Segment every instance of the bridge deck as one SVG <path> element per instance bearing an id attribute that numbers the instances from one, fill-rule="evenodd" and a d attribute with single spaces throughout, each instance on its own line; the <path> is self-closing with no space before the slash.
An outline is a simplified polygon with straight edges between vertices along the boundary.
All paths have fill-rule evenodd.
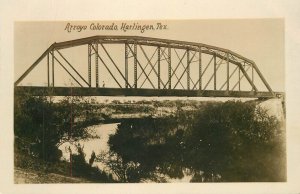
<path id="1" fill-rule="evenodd" d="M 73 87 L 48 87 L 26 86 L 17 86 L 13 89 L 16 95 L 21 95 L 23 92 L 27 92 L 33 95 L 41 96 L 42 95 L 65 96 L 171 96 L 194 97 L 228 97 L 265 98 L 269 98 L 276 97 L 282 93 L 259 92 L 249 91 L 228 91 L 206 90 L 202 91 L 196 90 L 167 89 L 145 89 L 123 88 L 95 88 Z"/>

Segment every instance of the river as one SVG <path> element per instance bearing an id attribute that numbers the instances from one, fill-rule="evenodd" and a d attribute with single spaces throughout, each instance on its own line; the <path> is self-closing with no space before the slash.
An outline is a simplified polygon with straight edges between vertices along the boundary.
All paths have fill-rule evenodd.
<path id="1" fill-rule="evenodd" d="M 101 152 L 105 152 L 109 150 L 108 141 L 110 135 L 115 134 L 117 127 L 118 123 L 113 123 L 109 124 L 103 124 L 90 127 L 96 134 L 99 138 L 87 140 L 82 140 L 78 142 L 82 147 L 83 145 L 83 150 L 86 155 L 85 158 L 87 162 L 88 162 L 90 158 L 93 151 L 94 151 L 96 155 L 100 154 Z M 71 144 L 67 142 L 67 143 L 62 144 L 59 148 L 62 152 L 63 153 L 62 160 L 70 161 L 70 157 L 69 146 L 71 149 L 73 154 L 77 152 L 75 145 Z M 94 162 L 93 166 L 98 166 L 101 170 L 105 170 L 106 166 L 105 165 L 99 162 Z"/>
<path id="2" fill-rule="evenodd" d="M 94 131 L 99 138 L 87 140 L 85 141 L 82 140 L 78 142 L 83 148 L 84 153 L 86 154 L 84 159 L 88 162 L 90 158 L 93 151 L 94 151 L 96 155 L 98 155 L 103 152 L 106 152 L 110 150 L 108 143 L 108 142 L 110 135 L 114 135 L 120 123 L 113 123 L 109 124 L 104 124 L 93 126 L 91 127 L 93 131 Z M 61 159 L 66 161 L 70 161 L 70 155 L 69 146 L 71 149 L 73 154 L 77 152 L 76 147 L 75 145 L 68 143 L 63 143 L 59 148 L 62 152 L 63 154 Z M 187 169 L 183 170 L 183 176 L 182 178 L 171 178 L 165 175 L 159 175 L 164 177 L 166 182 L 190 182 L 192 176 L 189 174 Z M 103 163 L 101 162 L 94 162 L 93 165 L 106 172 L 111 173 L 112 173 L 111 169 Z M 144 179 L 143 182 L 153 182 L 152 180 L 148 179 Z"/>
<path id="3" fill-rule="evenodd" d="M 271 109 L 267 109 L 271 116 L 267 116 L 263 111 L 258 111 L 256 106 L 252 103 L 233 102 L 209 104 L 205 106 L 197 112 L 192 112 L 180 110 L 173 116 L 162 118 L 152 118 L 126 119 L 119 123 L 104 124 L 91 127 L 91 131 L 95 132 L 100 138 L 79 142 L 84 151 L 87 163 L 93 151 L 98 155 L 104 152 L 108 153 L 103 163 L 95 161 L 93 165 L 106 172 L 111 174 L 121 182 L 183 182 L 250 181 L 277 181 L 283 179 L 283 175 L 275 176 L 265 167 L 260 168 L 261 175 L 253 170 L 266 164 L 274 169 L 284 166 L 284 130 L 280 121 L 282 116 L 272 115 Z M 75 154 L 76 147 L 66 143 L 59 147 L 63 153 L 63 160 L 70 161 L 69 145 Z M 280 164 L 269 162 L 269 158 L 280 158 L 283 162 Z M 260 106 L 272 107 L 273 101 L 270 105 L 265 103 Z M 281 107 L 278 101 L 275 107 Z M 107 166 L 111 165 L 114 170 Z"/>

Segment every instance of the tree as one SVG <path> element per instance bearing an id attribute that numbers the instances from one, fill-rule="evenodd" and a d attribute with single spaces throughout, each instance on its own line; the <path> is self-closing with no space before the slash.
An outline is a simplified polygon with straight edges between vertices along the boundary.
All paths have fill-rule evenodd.
<path id="1" fill-rule="evenodd" d="M 230 101 L 223 103 L 205 103 L 195 112 L 188 112 L 179 107 L 174 118 L 155 119 L 149 118 L 123 121 L 118 127 L 116 133 L 109 138 L 110 152 L 101 158 L 119 178 L 122 182 L 138 182 L 144 180 L 166 181 L 166 179 L 159 179 L 159 174 L 172 178 L 181 178 L 184 176 L 183 172 L 186 168 L 193 177 L 191 181 L 195 182 L 236 181 L 285 181 L 285 150 L 284 145 L 285 133 L 280 127 L 279 121 L 257 105 L 255 101 L 250 102 Z"/>
<path id="2" fill-rule="evenodd" d="M 58 149 L 59 145 L 65 142 L 75 142 L 81 139 L 93 138 L 93 136 L 88 129 L 88 127 L 92 122 L 86 114 L 86 111 L 90 109 L 89 103 L 80 97 L 66 97 L 56 103 L 47 96 L 33 96 L 29 93 L 15 96 L 14 111 L 15 136 L 27 143 L 21 146 L 29 146 L 31 154 L 47 161 L 56 161 L 61 157 L 61 153 Z M 18 144 L 20 141 L 16 141 Z"/>
<path id="3" fill-rule="evenodd" d="M 188 130 L 186 139 L 187 149 L 185 157 L 187 166 L 197 174 L 200 170 L 204 172 L 203 177 L 208 181 L 213 181 L 213 179 L 221 175 L 222 181 L 280 181 L 284 180 L 285 175 L 278 173 L 278 169 L 284 169 L 285 167 L 283 163 L 279 165 L 277 162 L 279 160 L 284 161 L 283 147 L 284 133 L 279 127 L 279 123 L 276 118 L 268 115 L 266 111 L 256 106 L 255 102 L 247 103 L 229 101 L 221 104 L 209 104 L 198 112 L 192 125 Z"/>
<path id="4" fill-rule="evenodd" d="M 91 158 L 89 161 L 89 163 L 86 162 L 85 157 L 86 155 L 83 150 L 84 146 L 81 146 L 79 143 L 75 145 L 78 153 L 72 154 L 72 171 L 74 176 L 80 177 L 84 177 L 90 180 L 92 180 L 96 182 L 114 182 L 114 180 L 112 178 L 111 174 L 108 174 L 102 171 L 97 167 L 92 167 L 92 164 L 96 156 L 95 157 L 95 152 L 92 153 Z"/>
<path id="5" fill-rule="evenodd" d="M 122 157 L 116 153 L 111 151 L 106 151 L 108 152 L 103 152 L 98 155 L 96 160 L 103 163 L 104 164 L 108 167 L 107 171 L 112 171 L 113 174 L 117 177 L 117 181 L 120 182 L 139 182 L 141 179 L 139 168 L 139 164 L 133 161 L 127 162 L 122 159 Z"/>
<path id="6" fill-rule="evenodd" d="M 124 182 L 139 182 L 146 179 L 165 182 L 166 180 L 160 177 L 160 174 L 165 174 L 173 178 L 183 178 L 182 165 L 182 146 L 180 143 L 184 131 L 176 129 L 176 122 L 172 119 L 158 119 L 146 118 L 144 119 L 134 119 L 125 121 L 118 125 L 117 133 L 109 137 L 110 152 L 102 154 L 98 156 L 98 160 L 106 164 L 114 173 L 118 178 L 119 181 Z"/>

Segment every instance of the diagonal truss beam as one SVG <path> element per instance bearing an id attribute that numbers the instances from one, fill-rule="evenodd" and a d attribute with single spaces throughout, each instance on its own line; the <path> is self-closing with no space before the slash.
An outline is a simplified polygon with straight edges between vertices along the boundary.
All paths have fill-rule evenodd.
<path id="1" fill-rule="evenodd" d="M 243 74 L 246 78 L 254 90 L 257 91 L 257 89 L 255 85 L 254 84 L 245 70 L 242 65 L 243 64 L 239 64 L 239 67 Z"/>
<path id="2" fill-rule="evenodd" d="M 215 64 L 214 69 L 214 71 L 209 80 L 203 89 L 204 90 L 206 90 L 207 86 L 208 86 L 212 79 L 216 77 L 216 73 L 222 63 L 224 58 L 222 58 L 222 59 L 219 63 Z M 212 57 L 215 58 L 215 56 Z"/>
<path id="3" fill-rule="evenodd" d="M 156 49 L 151 58 L 149 60 L 149 58 L 146 53 L 142 46 L 140 45 L 139 45 L 142 51 L 142 52 L 147 60 L 148 61 L 147 66 L 149 63 L 151 67 L 152 67 L 149 73 L 148 74 L 148 78 L 149 76 L 153 70 L 154 72 L 160 81 L 160 84 L 161 82 L 164 86 L 164 84 L 159 75 L 158 76 L 158 72 L 155 69 L 155 67 L 158 62 L 158 61 L 157 59 L 155 63 L 154 64 L 154 66 L 151 62 L 152 59 L 156 52 L 157 51 L 161 50 L 157 48 Z M 141 87 L 142 87 L 147 79 L 145 79 L 142 84 Z M 146 70 L 146 67 L 145 68 Z"/>
<path id="4" fill-rule="evenodd" d="M 152 63 L 150 58 L 149 60 L 149 58 L 141 45 L 139 45 L 140 49 L 141 49 L 143 54 L 147 60 L 148 61 L 147 66 L 149 63 L 152 68 L 148 75 L 149 76 L 152 71 L 153 70 L 158 78 L 159 78 L 161 84 L 162 82 L 163 86 L 164 84 L 159 75 L 158 74 L 158 73 L 155 69 L 155 67 L 158 62 L 158 59 L 154 65 Z M 151 58 L 153 57 L 157 50 L 160 50 L 157 48 Z M 144 79 L 144 81 L 143 84 L 145 81 Z M 146 70 L 146 67 L 145 68 Z"/>
<path id="5" fill-rule="evenodd" d="M 59 50 L 56 50 L 59 55 L 63 58 L 66 63 L 67 61 L 67 63 L 81 79 L 89 86 L 89 84 L 78 72 L 70 63 L 62 54 L 63 53 L 59 52 Z"/>
<path id="6" fill-rule="evenodd" d="M 187 62 L 189 66 L 193 63 L 196 62 L 200 61 L 198 60 L 193 61 L 193 59 L 196 55 L 196 53 L 199 53 L 195 51 L 191 59 L 190 60 L 188 56 L 187 60 L 188 58 Z M 195 84 L 193 80 L 190 76 L 190 73 L 188 73 L 188 81 L 189 79 L 192 83 L 192 84 L 196 85 Z M 190 88 L 189 86 L 188 89 Z"/>
<path id="7" fill-rule="evenodd" d="M 270 93 L 271 92 L 273 95 L 273 92 L 270 86 L 260 71 L 254 62 L 251 63 L 257 73 L 262 81 L 263 81 L 264 85 L 266 86 Z"/>
<path id="8" fill-rule="evenodd" d="M 100 40 L 101 43 L 116 44 L 133 44 L 141 46 L 143 45 L 160 47 L 165 49 L 166 47 L 176 49 L 181 49 L 193 51 L 206 54 L 211 55 L 215 54 L 215 57 L 222 58 L 224 54 L 227 54 L 227 64 L 231 63 L 237 65 L 244 76 L 251 85 L 253 90 L 258 91 L 253 80 L 249 76 L 242 65 L 244 63 L 251 65 L 254 69 L 260 79 L 269 92 L 273 93 L 271 88 L 256 65 L 255 62 L 229 50 L 200 43 L 196 43 L 180 41 L 152 38 L 147 37 L 127 36 L 95 36 L 86 38 L 52 44 L 17 80 L 14 85 L 17 86 L 48 54 L 54 55 L 54 53 L 49 53 L 52 51 L 72 47 L 88 44 L 92 44 Z M 179 64 L 174 69 L 170 67 L 169 69 L 172 73 L 167 83 L 163 84 L 164 88 L 171 83 L 171 79 L 175 74 L 177 81 L 181 79 L 176 74 L 178 66 L 183 65 L 181 61 L 185 57 L 182 57 Z M 142 73 L 146 75 L 145 71 L 146 67 L 143 69 L 139 61 L 138 63 L 136 55 L 131 57 L 135 57 L 136 62 L 141 68 L 143 72 Z M 229 86 L 229 82 L 230 76 L 227 70 L 227 89 Z M 78 76 L 86 83 L 86 81 L 79 73 L 75 71 Z M 48 66 L 49 62 L 47 62 L 48 78 L 48 85 L 50 85 L 49 82 L 49 70 Z M 194 85 L 193 90 L 198 83 L 202 83 L 198 80 Z M 66 60 L 65 60 L 70 66 L 74 70 L 73 66 Z M 149 78 L 147 78 L 148 81 L 153 85 L 153 84 Z M 128 81 L 125 77 L 126 85 L 128 85 Z M 153 66 L 151 70 L 155 69 L 155 65 L 152 64 Z M 97 53 L 97 59 L 101 57 Z M 52 56 L 53 61 L 57 59 Z M 104 64 L 108 70 L 108 66 L 104 63 Z M 54 76 L 52 79 L 54 85 Z M 131 53 L 133 49 L 130 47 Z M 91 82 L 88 82 L 89 87 Z M 199 75 L 203 75 L 200 72 Z M 55 74 L 53 72 L 52 76 Z M 201 88 L 201 85 L 198 87 Z M 182 85 L 181 80 L 180 83 Z"/>
<path id="9" fill-rule="evenodd" d="M 166 86 L 171 80 L 175 73 L 176 78 L 179 79 L 176 74 L 176 72 L 181 62 L 187 53 L 186 50 L 184 54 L 182 57 L 176 67 L 175 70 L 172 68 L 170 69 L 172 69 L 172 73 L 169 80 L 168 81 L 164 86 L 165 89 L 166 87 Z M 185 87 L 181 84 L 183 88 Z M 175 52 L 175 49 L 174 50 Z"/>
<path id="10" fill-rule="evenodd" d="M 172 76 L 171 73 L 176 71 L 179 66 L 178 67 L 179 63 L 177 66 L 176 70 L 173 69 L 171 63 L 171 49 L 170 47 L 164 47 L 166 48 L 162 50 L 162 55 L 164 58 L 168 63 L 168 81 L 165 85 L 164 83 L 164 89 L 168 88 L 165 86 L 169 85 L 169 89 L 171 89 L 171 85 L 172 85 L 171 83 L 172 79 L 171 81 Z M 176 74 L 176 73 L 174 74 L 177 80 L 179 80 L 179 78 Z M 183 85 L 180 81 L 179 84 L 180 84 L 183 89 L 184 87 Z M 165 53 L 165 50 L 168 48 L 168 54 Z M 177 56 L 181 61 L 182 59 L 183 61 L 184 55 L 181 60 L 179 57 L 180 56 Z M 167 54 L 167 58 L 166 56 Z"/>
<path id="11" fill-rule="evenodd" d="M 106 49 L 103 44 L 100 44 L 109 58 L 113 64 L 120 74 L 125 81 L 127 85 L 128 84 L 130 87 L 131 89 L 131 85 L 130 85 L 125 77 L 117 66 L 116 64 Z"/>
<path id="12" fill-rule="evenodd" d="M 229 83 L 226 83 L 231 79 L 229 78 L 233 78 L 232 77 L 239 67 L 237 65 L 233 72 L 229 75 L 228 80 L 228 81 L 227 80 L 224 82 L 219 90 L 222 90 L 226 84 L 227 84 Z M 229 85 L 227 85 L 227 86 L 228 86 Z"/>
<path id="13" fill-rule="evenodd" d="M 63 67 L 65 66 L 55 57 L 53 52 L 51 52 L 52 57 L 56 60 L 63 69 L 72 77 L 75 82 L 76 80 L 76 83 L 82 87 L 83 87 L 81 83 L 65 68 L 67 67 Z"/>
<path id="14" fill-rule="evenodd" d="M 200 81 L 200 80 L 203 76 L 210 65 L 212 61 L 214 58 L 214 56 L 212 56 L 209 62 L 206 66 L 204 70 L 201 74 L 200 78 L 198 80 L 194 85 L 193 90 L 197 87 L 196 86 Z"/>
<path id="15" fill-rule="evenodd" d="M 132 48 L 129 47 L 129 49 L 133 55 L 135 60 L 140 67 L 142 71 L 151 85 L 152 85 L 153 89 L 154 88 L 156 87 L 154 85 L 151 81 L 142 67 L 138 59 L 137 58 L 136 54 L 134 53 L 137 53 L 133 51 Z"/>
<path id="16" fill-rule="evenodd" d="M 179 79 L 173 88 L 174 90 L 178 84 L 187 70 L 188 70 L 190 61 L 193 60 L 193 59 L 195 55 L 195 52 L 193 56 L 190 60 L 188 59 L 189 60 L 188 63 L 187 67 L 184 67 L 184 70 Z M 183 65 L 181 61 L 179 62 Z M 187 76 L 188 78 L 190 77 L 188 76 Z"/>
<path id="17" fill-rule="evenodd" d="M 45 51 L 44 52 L 30 67 L 26 70 L 14 84 L 14 86 L 16 86 L 31 72 L 40 62 L 41 61 L 45 58 L 46 55 L 50 53 L 50 51 L 52 51 L 54 47 L 54 44 L 53 44 Z"/>
<path id="18" fill-rule="evenodd" d="M 177 69 L 174 70 L 171 65 L 171 71 L 174 72 L 174 77 L 175 76 L 178 82 L 179 78 L 175 72 Z M 171 79 L 173 76 L 170 76 L 170 79 L 168 79 L 168 81 L 164 86 L 165 89 L 168 83 L 170 84 L 172 80 Z M 180 82 L 178 83 L 180 84 L 182 88 L 184 88 L 183 84 Z"/>
<path id="19" fill-rule="evenodd" d="M 152 60 L 158 49 L 156 48 L 154 52 L 150 58 L 150 60 L 148 57 L 145 53 L 145 52 L 142 46 L 140 44 L 139 46 L 141 49 L 148 62 L 147 63 L 144 69 L 145 71 L 146 69 L 150 63 L 151 59 Z M 151 69 L 149 74 L 148 72 L 148 77 L 151 73 L 154 65 L 155 66 L 157 62 L 157 60 L 153 66 L 152 64 L 152 69 Z M 143 72 L 141 72 L 137 79 L 139 80 L 143 74 Z M 147 80 L 146 78 L 145 80 Z M 156 74 L 157 76 L 157 73 Z"/>
<path id="20" fill-rule="evenodd" d="M 121 84 L 120 84 L 116 78 L 115 78 L 113 74 L 107 66 L 103 59 L 102 59 L 97 51 L 94 46 L 95 45 L 91 45 L 98 59 L 99 58 L 103 64 L 110 74 L 115 81 L 118 85 L 121 89 L 122 88 Z"/>
<path id="21" fill-rule="evenodd" d="M 182 61 L 184 57 L 180 58 L 178 53 L 177 52 L 175 48 L 174 51 L 176 55 L 179 60 L 179 64 L 183 66 L 181 67 L 183 67 L 185 71 L 186 70 L 186 66 L 185 68 L 183 64 Z M 177 79 L 177 83 L 180 82 L 180 84 L 182 87 L 183 88 L 185 87 L 182 85 L 181 78 L 178 78 L 177 74 L 175 72 L 175 75 Z M 186 50 L 186 53 L 188 59 L 189 54 L 188 50 Z M 177 84 L 176 85 L 177 87 Z"/>
<path id="22" fill-rule="evenodd" d="M 239 80 L 235 83 L 237 84 L 234 84 L 233 88 L 230 90 L 234 90 L 238 84 L 239 85 L 240 85 L 240 81 L 245 77 L 244 73 L 241 77 L 239 74 Z M 245 71 L 247 72 L 250 68 L 250 67 L 249 65 Z M 240 91 L 240 88 L 239 89 Z"/>

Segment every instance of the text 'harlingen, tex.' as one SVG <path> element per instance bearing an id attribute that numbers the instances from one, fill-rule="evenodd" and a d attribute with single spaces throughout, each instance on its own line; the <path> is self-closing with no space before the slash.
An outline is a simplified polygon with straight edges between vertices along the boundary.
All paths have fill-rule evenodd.
<path id="1" fill-rule="evenodd" d="M 129 22 L 123 22 L 119 24 L 112 22 L 114 23 L 109 24 L 93 23 L 89 25 L 77 25 L 69 23 L 67 23 L 64 29 L 66 31 L 69 33 L 74 32 L 80 32 L 88 30 L 96 31 L 94 30 L 103 31 L 123 31 L 121 32 L 136 31 L 142 33 L 148 31 L 163 30 L 167 30 L 169 26 L 160 22 L 159 22 L 151 24 L 141 24 L 137 22 L 133 22 L 127 23 Z"/>

